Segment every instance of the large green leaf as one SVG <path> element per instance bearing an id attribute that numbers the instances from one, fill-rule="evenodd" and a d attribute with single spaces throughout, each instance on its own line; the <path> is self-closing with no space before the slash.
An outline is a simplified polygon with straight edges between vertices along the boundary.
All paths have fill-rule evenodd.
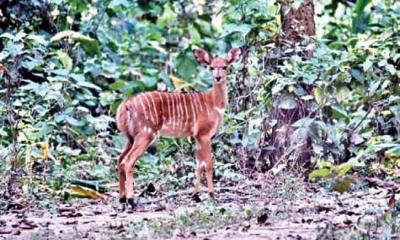
<path id="1" fill-rule="evenodd" d="M 226 24 L 224 27 L 224 29 L 221 37 L 224 37 L 229 35 L 233 33 L 242 33 L 240 34 L 244 37 L 251 31 L 253 27 L 249 24 L 244 24 L 246 23 L 241 24 L 229 23 L 231 24 Z"/>
<path id="2" fill-rule="evenodd" d="M 187 50 L 178 55 L 176 59 L 175 64 L 176 71 L 179 76 L 185 79 L 188 79 L 193 77 L 196 72 L 197 65 L 197 61 L 196 61 L 192 52 L 188 50 Z"/>

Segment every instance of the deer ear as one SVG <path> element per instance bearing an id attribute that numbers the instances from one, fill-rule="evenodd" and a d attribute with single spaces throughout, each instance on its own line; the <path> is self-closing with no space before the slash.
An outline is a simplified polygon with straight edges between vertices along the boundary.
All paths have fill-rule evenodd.
<path id="1" fill-rule="evenodd" d="M 236 61 L 239 57 L 241 53 L 241 49 L 237 47 L 233 48 L 228 52 L 228 55 L 227 60 L 229 64 L 230 64 Z"/>
<path id="2" fill-rule="evenodd" d="M 197 48 L 193 50 L 194 55 L 197 61 L 202 65 L 209 65 L 211 61 L 210 55 L 204 50 L 200 48 Z"/>

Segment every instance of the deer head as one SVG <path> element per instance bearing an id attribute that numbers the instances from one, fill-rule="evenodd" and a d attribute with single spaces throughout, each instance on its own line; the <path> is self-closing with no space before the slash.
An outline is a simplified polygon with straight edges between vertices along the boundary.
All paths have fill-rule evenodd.
<path id="1" fill-rule="evenodd" d="M 213 58 L 204 50 L 200 48 L 198 48 L 194 49 L 194 55 L 199 63 L 204 66 L 209 66 L 211 71 L 212 76 L 213 84 L 218 84 L 225 83 L 227 74 L 227 69 L 229 65 L 236 61 L 239 57 L 241 53 L 241 52 L 240 48 L 236 47 L 230 50 L 226 58 L 218 57 Z"/>

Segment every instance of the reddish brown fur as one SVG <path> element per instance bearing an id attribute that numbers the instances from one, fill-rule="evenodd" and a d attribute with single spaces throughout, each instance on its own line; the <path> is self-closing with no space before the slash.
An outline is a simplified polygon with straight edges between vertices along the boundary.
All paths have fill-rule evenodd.
<path id="1" fill-rule="evenodd" d="M 196 191 L 200 191 L 200 180 L 204 166 L 205 167 L 208 189 L 208 193 L 213 193 L 211 143 L 211 138 L 216 132 L 222 122 L 223 114 L 223 109 L 227 106 L 226 69 L 231 63 L 237 59 L 240 53 L 240 48 L 234 48 L 230 50 L 227 60 L 219 57 L 212 59 L 203 49 L 196 49 L 194 53 L 198 61 L 203 65 L 209 65 L 212 71 L 213 87 L 211 91 L 200 93 L 177 93 L 151 92 L 141 93 L 131 97 L 122 102 L 117 112 L 116 120 L 118 128 L 127 139 L 127 143 L 119 158 L 118 168 L 119 176 L 120 199 L 124 199 L 126 195 L 129 200 L 133 197 L 133 180 L 132 173 L 134 165 L 140 157 L 157 136 L 182 137 L 195 137 L 197 147 L 196 154 L 197 164 L 196 179 Z"/>

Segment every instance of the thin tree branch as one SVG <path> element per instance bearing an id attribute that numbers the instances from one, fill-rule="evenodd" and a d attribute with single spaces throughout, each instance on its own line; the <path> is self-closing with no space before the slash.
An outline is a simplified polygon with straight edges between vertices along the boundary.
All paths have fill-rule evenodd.
<path id="1" fill-rule="evenodd" d="M 18 138 L 18 131 L 17 126 L 18 122 L 15 119 L 15 113 L 13 108 L 12 99 L 13 84 L 12 83 L 12 77 L 9 73 L 7 68 L 4 65 L 0 64 L 0 76 L 4 77 L 6 85 L 6 109 L 8 122 L 11 132 L 12 141 L 10 158 L 11 162 L 10 177 L 8 183 L 8 192 L 11 196 L 13 191 L 12 189 L 13 185 L 17 159 L 18 159 L 18 152 L 17 147 L 18 141 L 17 136 Z"/>

